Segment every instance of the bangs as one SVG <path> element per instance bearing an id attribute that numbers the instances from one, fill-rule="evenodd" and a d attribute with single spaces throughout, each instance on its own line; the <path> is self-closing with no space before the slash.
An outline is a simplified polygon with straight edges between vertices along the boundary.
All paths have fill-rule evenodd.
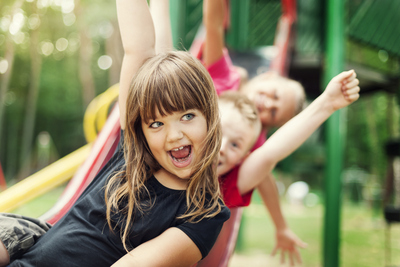
<path id="1" fill-rule="evenodd" d="M 192 94 L 188 94 L 186 90 L 167 90 L 171 88 L 159 87 L 153 90 L 154 95 L 146 99 L 145 100 L 141 109 L 140 114 L 144 122 L 147 123 L 151 120 L 155 120 L 157 112 L 162 116 L 170 115 L 174 112 L 179 112 L 188 110 L 193 109 L 197 109 L 203 112 L 203 105 L 198 104 L 200 103 L 199 99 L 196 99 Z"/>
<path id="2" fill-rule="evenodd" d="M 210 96 L 209 92 L 214 90 L 212 82 L 210 85 L 207 77 L 204 77 L 204 73 L 200 70 L 188 64 L 178 64 L 166 56 L 163 60 L 146 72 L 146 83 L 143 83 L 141 95 L 140 114 L 143 122 L 147 123 L 151 120 L 155 120 L 157 112 L 162 116 L 170 115 L 174 112 L 179 112 L 192 109 L 199 109 L 204 115 L 209 108 L 210 102 Z"/>

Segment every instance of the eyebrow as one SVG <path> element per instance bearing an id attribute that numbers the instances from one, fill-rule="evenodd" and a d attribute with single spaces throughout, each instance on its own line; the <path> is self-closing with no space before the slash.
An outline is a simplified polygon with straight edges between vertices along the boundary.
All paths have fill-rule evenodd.
<path id="1" fill-rule="evenodd" d="M 240 134 L 236 134 L 233 138 L 230 139 L 234 139 L 236 141 L 243 142 L 245 138 L 242 137 L 244 136 Z"/>

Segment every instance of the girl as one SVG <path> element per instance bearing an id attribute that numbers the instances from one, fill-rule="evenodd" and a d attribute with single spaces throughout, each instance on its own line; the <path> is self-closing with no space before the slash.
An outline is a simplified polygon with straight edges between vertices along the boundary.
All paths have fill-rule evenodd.
<path id="1" fill-rule="evenodd" d="M 248 82 L 246 70 L 234 66 L 225 47 L 225 30 L 224 26 L 227 15 L 227 0 L 203 0 L 203 21 L 206 31 L 205 40 L 202 51 L 202 59 L 214 82 L 218 94 L 229 91 L 243 91 L 250 99 L 254 100 L 263 129 L 252 151 L 262 146 L 266 140 L 267 128 L 280 126 L 296 114 L 304 99 L 304 91 L 299 83 L 282 77 L 278 79 L 272 74 L 262 74 Z M 288 255 L 289 259 L 295 259 L 301 263 L 300 254 L 297 247 L 305 248 L 306 244 L 292 232 L 287 223 L 280 208 L 279 197 L 275 184 L 275 179 L 269 171 L 264 171 L 263 175 L 264 179 L 257 188 L 273 220 L 276 232 L 276 245 L 272 253 L 274 254 L 281 250 L 281 255 Z M 228 226 L 234 224 L 234 215 L 225 225 L 211 255 L 198 266 L 224 266 L 228 263 L 224 260 L 230 257 L 229 253 L 234 252 L 227 247 L 225 252 L 222 248 L 228 244 L 222 237 L 230 238 L 236 234 Z M 243 194 L 225 194 L 224 198 L 229 208 L 234 208 L 249 205 L 254 187 Z M 219 172 L 220 179 L 224 181 L 221 186 L 221 191 L 233 191 L 226 184 L 235 185 L 239 178 L 240 163 L 234 169 L 228 172 Z M 255 98 L 246 93 L 255 91 L 250 89 L 259 88 L 261 84 L 263 89 L 278 92 L 266 92 Z M 265 108 L 264 102 L 269 104 L 267 110 Z M 264 167 L 257 166 L 261 171 Z M 225 181 L 235 181 L 230 184 Z M 250 174 L 246 174 L 247 179 Z"/>
<path id="2" fill-rule="evenodd" d="M 257 188 L 273 220 L 276 230 L 276 244 L 271 255 L 281 251 L 281 264 L 288 258 L 291 265 L 301 262 L 301 256 L 298 248 L 303 248 L 307 245 L 293 233 L 288 226 L 280 209 L 278 195 L 271 172 L 276 164 L 297 149 L 333 112 L 350 104 L 358 99 L 359 93 L 358 80 L 354 71 L 346 71 L 333 78 L 322 94 L 316 99 L 303 111 L 299 114 L 304 98 L 304 91 L 299 83 L 282 77 L 275 77 L 270 74 L 262 74 L 243 85 L 243 93 L 254 102 L 263 130 L 252 148 L 253 152 L 248 154 L 251 145 L 237 142 L 241 140 L 254 140 L 253 134 L 242 129 L 250 130 L 250 126 L 240 125 L 239 119 L 223 115 L 233 113 L 224 105 L 219 106 L 222 114 L 223 144 L 221 148 L 218 172 L 220 176 L 221 186 L 225 203 L 230 209 L 249 205 L 253 190 Z M 226 0 L 204 0 L 203 10 L 204 14 L 203 19 L 206 30 L 205 43 L 203 47 L 203 60 L 214 82 L 218 93 L 238 90 L 241 83 L 241 77 L 231 62 L 227 51 L 224 47 L 224 19 L 226 12 Z M 225 224 L 212 251 L 198 266 L 226 266 L 232 251 L 226 242 L 236 234 L 233 227 L 228 227 L 233 224 L 234 215 L 230 220 Z M 267 142 L 265 138 L 267 128 L 280 126 Z M 238 209 L 232 209 L 232 214 Z"/>
<path id="3" fill-rule="evenodd" d="M 185 52 L 172 52 L 155 55 L 155 45 L 154 28 L 146 0 L 117 0 L 117 8 L 125 54 L 121 71 L 119 104 L 120 108 L 122 134 L 119 148 L 108 164 L 104 167 L 85 191 L 67 215 L 37 241 L 22 257 L 11 262 L 10 266 L 111 266 L 124 266 L 129 264 L 136 266 L 190 266 L 206 256 L 216 239 L 224 221 L 229 218 L 229 211 L 219 198 L 219 187 L 214 164 L 219 151 L 221 134 L 216 93 L 211 79 L 202 64 Z M 7 240 L 8 232 L 1 230 L 0 238 L 8 249 L 12 252 L 12 240 Z"/>

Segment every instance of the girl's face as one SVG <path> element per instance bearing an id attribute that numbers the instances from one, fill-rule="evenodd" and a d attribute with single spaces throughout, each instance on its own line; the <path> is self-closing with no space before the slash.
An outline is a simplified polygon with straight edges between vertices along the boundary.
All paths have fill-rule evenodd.
<path id="1" fill-rule="evenodd" d="M 247 95 L 255 104 L 258 110 L 260 120 L 262 124 L 263 128 L 267 128 L 281 126 L 294 116 L 296 103 L 296 91 L 291 87 L 289 87 L 280 81 L 276 80 L 265 80 L 260 82 L 248 91 Z"/>
<path id="2" fill-rule="evenodd" d="M 196 109 L 180 111 L 164 116 L 157 111 L 155 120 L 151 120 L 147 123 L 142 121 L 142 129 L 150 149 L 154 157 L 162 168 L 154 174 L 158 181 L 167 187 L 174 189 L 186 189 L 188 179 L 191 175 L 193 166 L 201 157 L 200 152 L 207 134 L 207 125 L 206 120 L 202 112 Z"/>
<path id="3" fill-rule="evenodd" d="M 227 173 L 244 160 L 245 156 L 249 153 L 256 136 L 258 136 L 259 132 L 255 127 L 248 122 L 236 107 L 231 103 L 220 101 L 219 103 L 219 107 L 221 115 L 222 139 L 217 170 L 219 176 Z"/>

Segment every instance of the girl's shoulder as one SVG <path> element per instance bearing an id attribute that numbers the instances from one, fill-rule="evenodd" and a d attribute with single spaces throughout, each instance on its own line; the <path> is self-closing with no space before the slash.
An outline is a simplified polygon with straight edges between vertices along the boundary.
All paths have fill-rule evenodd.
<path id="1" fill-rule="evenodd" d="M 225 221 L 229 219 L 230 215 L 230 211 L 219 199 L 221 206 L 221 211 L 214 216 L 210 218 L 205 217 L 199 221 L 191 222 L 186 222 L 181 224 L 176 227 L 184 232 L 196 245 L 199 249 L 201 253 L 203 258 L 207 256 L 218 236 Z"/>

